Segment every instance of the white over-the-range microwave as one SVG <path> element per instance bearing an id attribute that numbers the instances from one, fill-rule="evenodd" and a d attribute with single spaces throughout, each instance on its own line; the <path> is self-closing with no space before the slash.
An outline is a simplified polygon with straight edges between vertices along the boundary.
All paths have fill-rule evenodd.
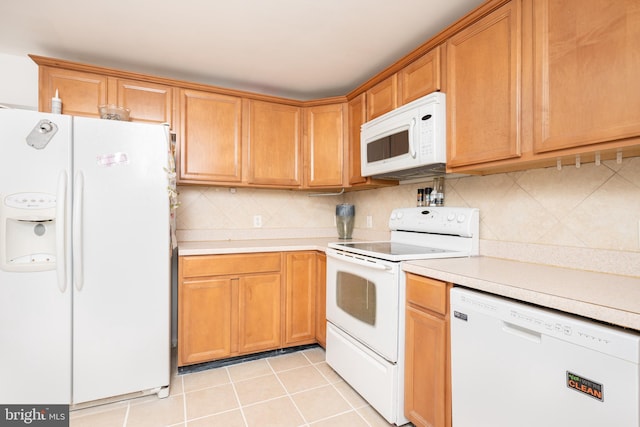
<path id="1" fill-rule="evenodd" d="M 445 93 L 433 92 L 363 124 L 361 128 L 361 175 L 384 179 L 407 180 L 444 174 L 446 161 L 446 112 Z"/>

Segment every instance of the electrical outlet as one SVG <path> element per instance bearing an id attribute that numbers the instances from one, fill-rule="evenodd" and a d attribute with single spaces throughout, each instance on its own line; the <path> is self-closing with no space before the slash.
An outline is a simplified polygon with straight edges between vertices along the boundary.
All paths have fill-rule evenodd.
<path id="1" fill-rule="evenodd" d="M 253 218 L 253 224 L 254 228 L 261 228 L 262 226 L 262 216 L 260 215 L 254 215 Z"/>
<path id="2" fill-rule="evenodd" d="M 373 226 L 373 220 L 371 215 L 367 215 L 366 218 L 366 227 L 368 228 L 372 228 Z"/>

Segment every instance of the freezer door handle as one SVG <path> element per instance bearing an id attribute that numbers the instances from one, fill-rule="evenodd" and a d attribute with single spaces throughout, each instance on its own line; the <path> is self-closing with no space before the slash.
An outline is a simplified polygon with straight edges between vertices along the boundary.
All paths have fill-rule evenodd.
<path id="1" fill-rule="evenodd" d="M 67 281 L 68 279 L 66 265 L 67 267 L 66 244 L 66 226 L 67 182 L 67 171 L 61 171 L 58 178 L 58 182 L 56 200 L 56 267 L 58 286 L 61 293 L 65 292 L 67 288 Z"/>
<path id="2" fill-rule="evenodd" d="M 83 196 L 84 178 L 82 172 L 77 172 L 75 176 L 74 188 L 73 217 L 73 261 L 74 281 L 76 290 L 80 291 L 83 287 L 83 260 L 82 256 L 83 252 L 82 243 L 83 243 L 82 226 L 83 221 L 82 216 Z"/>

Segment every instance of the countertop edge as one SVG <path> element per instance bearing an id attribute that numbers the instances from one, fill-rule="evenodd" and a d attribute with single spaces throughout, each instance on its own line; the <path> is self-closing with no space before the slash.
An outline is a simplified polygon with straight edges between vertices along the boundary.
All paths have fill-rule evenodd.
<path id="1" fill-rule="evenodd" d="M 178 256 L 213 255 L 241 253 L 274 252 L 304 251 L 309 250 L 325 252 L 328 243 L 338 241 L 338 238 L 311 238 L 307 239 L 301 238 L 297 239 L 276 239 L 254 240 L 220 241 L 198 241 L 180 242 L 178 246 Z"/>

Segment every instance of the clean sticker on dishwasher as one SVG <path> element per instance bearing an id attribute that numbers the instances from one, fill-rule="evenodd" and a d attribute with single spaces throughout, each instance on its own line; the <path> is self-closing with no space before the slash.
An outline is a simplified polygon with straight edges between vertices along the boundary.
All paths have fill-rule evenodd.
<path id="1" fill-rule="evenodd" d="M 601 384 L 583 377 L 567 371 L 566 374 L 566 381 L 567 387 L 596 399 L 603 402 L 603 385 Z"/>
<path id="2" fill-rule="evenodd" d="M 96 157 L 98 165 L 102 166 L 109 167 L 116 165 L 128 164 L 129 160 L 127 154 L 122 152 L 99 155 Z"/>

